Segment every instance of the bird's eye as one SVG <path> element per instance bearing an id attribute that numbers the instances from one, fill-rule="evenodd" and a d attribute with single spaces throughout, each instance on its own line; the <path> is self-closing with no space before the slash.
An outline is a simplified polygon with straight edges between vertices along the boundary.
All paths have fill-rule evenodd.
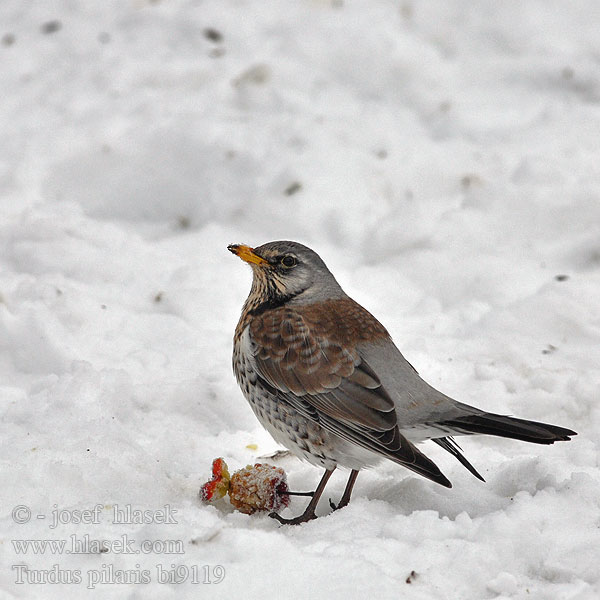
<path id="1" fill-rule="evenodd" d="M 296 265 L 297 261 L 295 257 L 291 255 L 286 255 L 281 259 L 281 263 L 285 268 L 290 268 Z"/>

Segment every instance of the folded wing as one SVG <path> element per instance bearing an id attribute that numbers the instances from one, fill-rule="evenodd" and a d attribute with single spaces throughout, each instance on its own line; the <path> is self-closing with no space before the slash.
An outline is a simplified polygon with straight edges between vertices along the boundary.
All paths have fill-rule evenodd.
<path id="1" fill-rule="evenodd" d="M 451 487 L 450 483 L 433 462 L 424 455 L 400 433 L 394 403 L 382 385 L 377 375 L 363 359 L 359 351 L 362 324 L 367 323 L 369 337 L 376 335 L 388 336 L 385 330 L 376 320 L 379 330 L 369 320 L 375 318 L 349 298 L 335 314 L 322 307 L 318 314 L 327 314 L 329 318 L 317 320 L 310 311 L 301 308 L 281 307 L 254 318 L 250 326 L 250 337 L 257 372 L 265 385 L 270 388 L 280 401 L 287 403 L 302 414 L 336 435 L 386 457 L 446 487 Z"/>

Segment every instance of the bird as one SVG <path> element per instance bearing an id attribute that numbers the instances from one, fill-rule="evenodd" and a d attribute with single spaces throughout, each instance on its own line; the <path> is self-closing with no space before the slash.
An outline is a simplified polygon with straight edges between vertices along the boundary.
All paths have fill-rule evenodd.
<path id="1" fill-rule="evenodd" d="M 389 459 L 432 481 L 448 488 L 453 486 L 436 464 L 416 446 L 420 442 L 432 440 L 451 454 L 478 479 L 485 480 L 463 454 L 452 436 L 486 434 L 541 444 L 568 440 L 577 433 L 562 427 L 488 412 L 457 401 L 430 386 L 400 352 L 385 327 L 369 312 L 345 293 L 319 255 L 307 246 L 291 241 L 272 241 L 254 248 L 243 244 L 230 244 L 227 249 L 251 266 L 253 275 L 251 287 L 234 334 L 232 364 L 237 382 L 259 421 L 275 440 L 300 458 L 326 470 L 314 492 L 304 493 L 312 496 L 304 512 L 296 518 L 285 518 L 275 512 L 270 515 L 283 524 L 300 524 L 316 519 L 315 509 L 331 475 L 338 466 L 351 471 L 339 504 L 329 503 L 334 511 L 349 504 L 353 487 L 360 470 L 375 465 L 383 459 Z"/>

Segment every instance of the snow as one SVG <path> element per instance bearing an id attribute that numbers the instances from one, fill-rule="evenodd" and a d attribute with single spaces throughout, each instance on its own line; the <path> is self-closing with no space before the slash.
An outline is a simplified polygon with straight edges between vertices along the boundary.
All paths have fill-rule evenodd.
<path id="1" fill-rule="evenodd" d="M 0 588 L 2 598 L 192 598 L 205 593 L 214 598 L 434 598 L 594 599 L 600 596 L 599 462 L 600 302 L 599 2 L 523 2 L 304 0 L 297 2 L 104 0 L 3 1 L 0 7 L 0 398 L 2 410 Z M 572 442 L 543 447 L 481 436 L 458 441 L 488 483 L 481 483 L 433 443 L 422 445 L 455 485 L 445 490 L 389 462 L 360 474 L 350 506 L 330 515 L 326 497 L 317 510 L 324 517 L 299 527 L 283 527 L 265 515 L 243 515 L 223 503 L 205 507 L 196 497 L 215 457 L 223 456 L 234 471 L 278 449 L 251 413 L 230 372 L 232 333 L 250 285 L 250 270 L 225 250 L 228 243 L 260 244 L 275 239 L 296 239 L 319 252 L 348 293 L 378 317 L 425 380 L 457 399 L 483 408 L 569 427 L 580 433 Z M 143 552 L 17 552 L 12 540 L 68 540 L 88 536 L 95 540 L 172 541 Z M 289 456 L 272 462 L 286 469 L 291 490 L 313 490 L 322 473 Z M 114 506 L 146 511 L 146 523 L 114 523 Z M 330 480 L 325 496 L 338 501 L 348 474 L 339 471 Z M 58 571 L 80 575 L 81 582 L 51 585 Z M 307 498 L 294 498 L 285 516 L 302 513 Z M 47 570 L 46 584 L 26 580 Z"/>

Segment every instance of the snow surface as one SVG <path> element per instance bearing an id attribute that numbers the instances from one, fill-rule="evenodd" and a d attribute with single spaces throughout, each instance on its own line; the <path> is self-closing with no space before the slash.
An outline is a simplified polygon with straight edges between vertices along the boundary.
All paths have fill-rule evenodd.
<path id="1" fill-rule="evenodd" d="M 600 2 L 466 0 L 413 1 L 305 0 L 296 1 L 2 0 L 0 7 L 0 355 L 2 430 L 1 598 L 273 598 L 538 599 L 590 599 L 600 597 L 600 408 Z M 455 484 L 448 491 L 389 462 L 360 475 L 350 507 L 302 526 L 282 527 L 266 516 L 235 513 L 225 503 L 204 507 L 196 497 L 215 457 L 223 456 L 234 470 L 278 449 L 256 421 L 236 385 L 230 367 L 232 333 L 250 285 L 250 270 L 225 250 L 228 243 L 260 244 L 273 239 L 294 239 L 317 249 L 346 290 L 385 324 L 406 356 L 430 383 L 458 399 L 491 410 L 570 427 L 580 433 L 572 442 L 543 447 L 494 438 L 459 439 L 466 454 L 488 481 L 478 482 L 454 459 L 429 442 L 422 446 Z M 99 540 L 181 540 L 184 554 L 111 552 L 18 554 L 11 540 L 84 538 Z M 18 583 L 14 565 L 27 565 L 30 574 L 44 570 L 80 571 L 83 582 L 62 585 Z M 290 456 L 276 462 L 287 470 L 291 490 L 313 490 L 322 473 Z M 113 506 L 153 511 L 153 523 L 113 524 Z M 51 525 L 54 508 L 67 520 L 100 504 L 99 522 Z M 331 479 L 325 496 L 338 500 L 344 488 L 345 472 Z M 118 583 L 117 570 L 133 576 L 148 569 L 150 583 Z M 175 569 L 181 583 L 158 583 L 158 569 Z M 285 515 L 300 514 L 307 499 L 295 498 Z M 218 564 L 226 571 L 222 583 L 191 583 L 189 578 L 219 580 Z M 88 590 L 88 578 L 103 575 L 107 582 Z M 30 507 L 31 520 L 23 521 L 20 505 Z M 318 512 L 330 512 L 325 497 Z"/>

